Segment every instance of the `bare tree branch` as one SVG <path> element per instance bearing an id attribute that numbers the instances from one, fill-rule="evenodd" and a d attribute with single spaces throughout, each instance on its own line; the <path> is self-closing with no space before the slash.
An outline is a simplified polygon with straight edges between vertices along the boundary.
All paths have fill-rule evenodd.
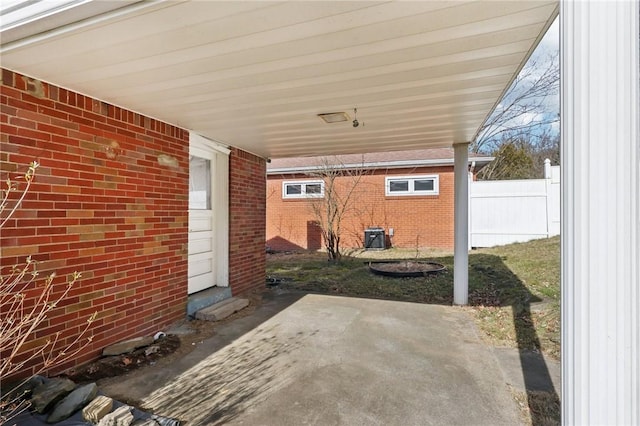
<path id="1" fill-rule="evenodd" d="M 347 169 L 337 158 L 331 160 L 324 158 L 318 169 L 308 175 L 321 179 L 324 183 L 324 197 L 311 200 L 310 207 L 316 221 L 320 227 L 323 240 L 328 253 L 329 260 L 336 261 L 342 257 L 341 246 L 341 240 L 345 219 L 356 213 L 358 191 L 362 178 L 367 172 L 364 167 L 352 168 Z"/>
<path id="2" fill-rule="evenodd" d="M 515 79 L 499 104 L 481 128 L 471 146 L 472 152 L 491 152 L 498 148 L 501 141 L 525 137 L 530 140 L 542 133 L 535 130 L 551 126 L 559 121 L 559 117 L 556 111 L 549 111 L 547 105 L 550 96 L 557 96 L 559 89 L 559 64 L 557 55 L 549 55 L 539 60 L 530 62 Z"/>
<path id="3" fill-rule="evenodd" d="M 91 342 L 92 337 L 83 337 L 89 330 L 96 318 L 97 312 L 90 316 L 83 328 L 70 344 L 62 343 L 60 331 L 44 339 L 36 339 L 36 332 L 65 298 L 74 285 L 81 277 L 81 273 L 75 272 L 66 280 L 62 290 L 56 283 L 56 273 L 51 273 L 41 281 L 37 268 L 37 261 L 30 256 L 22 263 L 7 267 L 8 271 L 5 275 L 0 275 L 0 388 L 4 379 L 21 372 L 32 363 L 39 362 L 38 373 L 45 371 L 72 358 Z M 15 179 L 7 178 L 0 205 L 0 229 L 5 226 L 18 209 L 28 192 L 39 163 L 32 162 L 25 174 Z M 29 403 L 16 391 L 28 378 L 11 389 L 3 389 L 0 398 L 0 424 L 4 424 L 22 411 L 28 408 Z M 20 181 L 26 182 L 21 188 Z M 17 198 L 12 198 L 12 194 L 17 194 Z"/>

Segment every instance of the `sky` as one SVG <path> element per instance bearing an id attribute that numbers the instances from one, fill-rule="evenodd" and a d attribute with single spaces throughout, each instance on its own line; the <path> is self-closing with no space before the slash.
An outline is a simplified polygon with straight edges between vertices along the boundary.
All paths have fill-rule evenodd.
<path id="1" fill-rule="evenodd" d="M 553 50 L 557 52 L 559 48 L 559 22 L 557 16 L 554 21 L 541 41 L 539 45 L 537 50 L 544 49 Z"/>
<path id="2" fill-rule="evenodd" d="M 557 17 L 556 18 L 532 55 L 532 58 L 541 57 L 547 57 L 551 55 L 559 59 L 559 21 Z M 559 113 L 559 91 L 556 95 L 548 98 L 548 102 L 549 111 L 555 113 Z"/>
<path id="3" fill-rule="evenodd" d="M 550 61 L 559 61 L 559 24 L 556 18 L 520 73 L 520 81 L 516 87 L 521 90 L 527 88 L 534 81 L 548 68 Z M 516 128 L 524 124 L 533 123 L 543 120 L 547 121 L 551 120 L 555 123 L 535 126 L 531 131 L 533 136 L 549 133 L 555 136 L 559 131 L 559 86 L 554 92 L 544 97 L 535 98 L 533 102 L 540 105 L 535 111 L 523 113 L 512 119 L 501 123 L 499 129 L 509 129 Z M 519 91 L 510 89 L 496 108 L 494 114 L 498 113 L 509 104 L 511 99 L 519 94 Z"/>
<path id="4" fill-rule="evenodd" d="M 554 57 L 559 61 L 559 23 L 558 18 L 556 18 L 532 55 L 530 59 L 529 64 L 533 60 L 540 62 L 543 68 L 548 62 L 549 57 Z M 555 94 L 549 96 L 544 100 L 545 108 L 544 113 L 554 116 L 558 116 L 559 112 L 559 102 L 560 98 L 559 93 L 559 87 Z M 556 133 L 559 131 L 559 121 L 550 126 L 550 130 Z"/>

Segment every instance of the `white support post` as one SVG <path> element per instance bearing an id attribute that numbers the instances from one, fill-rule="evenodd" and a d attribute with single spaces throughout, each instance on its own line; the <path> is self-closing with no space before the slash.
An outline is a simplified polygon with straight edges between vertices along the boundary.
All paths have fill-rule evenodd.
<path id="1" fill-rule="evenodd" d="M 457 305 L 466 305 L 468 302 L 468 262 L 469 240 L 469 184 L 468 161 L 468 143 L 453 144 L 454 150 L 454 298 L 453 303 Z"/>
<path id="2" fill-rule="evenodd" d="M 546 233 L 548 239 L 552 236 L 552 229 L 553 207 L 557 207 L 556 203 L 552 203 L 552 180 L 551 164 L 550 159 L 544 159 L 544 176 L 545 192 L 546 214 Z"/>
<path id="3" fill-rule="evenodd" d="M 549 158 L 548 158 L 544 160 L 544 179 L 551 179 L 552 177 L 551 166 L 551 162 Z"/>
<path id="4" fill-rule="evenodd" d="M 615 1 L 609 2 L 565 1 L 560 3 L 561 52 L 562 200 L 562 420 L 566 425 L 640 425 L 640 185 L 639 94 L 640 6 L 638 1 Z"/>

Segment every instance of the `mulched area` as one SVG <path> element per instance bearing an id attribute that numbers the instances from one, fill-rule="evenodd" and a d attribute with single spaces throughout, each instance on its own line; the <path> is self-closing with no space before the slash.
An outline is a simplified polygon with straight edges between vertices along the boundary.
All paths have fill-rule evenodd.
<path id="1" fill-rule="evenodd" d="M 181 345 L 180 338 L 175 335 L 167 335 L 149 346 L 138 349 L 130 353 L 113 356 L 105 357 L 74 370 L 67 371 L 64 375 L 75 382 L 93 382 L 103 378 L 116 376 L 138 368 L 144 365 L 154 365 L 158 359 L 165 357 L 175 352 Z"/>
<path id="2" fill-rule="evenodd" d="M 221 321 L 214 322 L 195 320 L 185 320 L 184 325 L 192 331 L 186 334 L 176 335 L 169 334 L 147 347 L 138 349 L 133 352 L 116 356 L 105 357 L 71 370 L 67 370 L 62 376 L 67 377 L 77 383 L 90 382 L 116 377 L 145 366 L 160 366 L 165 365 L 191 352 L 202 341 L 215 335 L 215 326 L 249 315 L 261 305 L 263 293 L 267 289 L 259 289 L 239 295 L 238 297 L 248 298 L 250 302 L 249 306 Z M 158 346 L 157 350 L 148 351 L 151 346 Z"/>
<path id="3" fill-rule="evenodd" d="M 424 274 L 432 273 L 440 271 L 444 269 L 443 265 L 431 262 L 405 260 L 403 261 L 392 261 L 370 262 L 369 265 L 370 269 L 375 273 L 391 276 L 420 276 Z"/>

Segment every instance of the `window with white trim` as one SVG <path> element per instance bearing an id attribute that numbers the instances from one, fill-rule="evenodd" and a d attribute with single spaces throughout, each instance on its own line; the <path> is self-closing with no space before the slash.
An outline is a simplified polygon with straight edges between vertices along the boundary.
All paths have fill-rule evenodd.
<path id="1" fill-rule="evenodd" d="M 417 195 L 438 195 L 439 191 L 439 182 L 438 175 L 425 175 L 421 176 L 401 176 L 385 177 L 385 195 L 390 196 Z"/>
<path id="2" fill-rule="evenodd" d="M 324 198 L 324 181 L 284 181 L 282 188 L 282 198 L 286 199 L 297 198 Z"/>
<path id="3" fill-rule="evenodd" d="M 189 210 L 211 210 L 211 160 L 191 155 L 189 165 Z"/>

